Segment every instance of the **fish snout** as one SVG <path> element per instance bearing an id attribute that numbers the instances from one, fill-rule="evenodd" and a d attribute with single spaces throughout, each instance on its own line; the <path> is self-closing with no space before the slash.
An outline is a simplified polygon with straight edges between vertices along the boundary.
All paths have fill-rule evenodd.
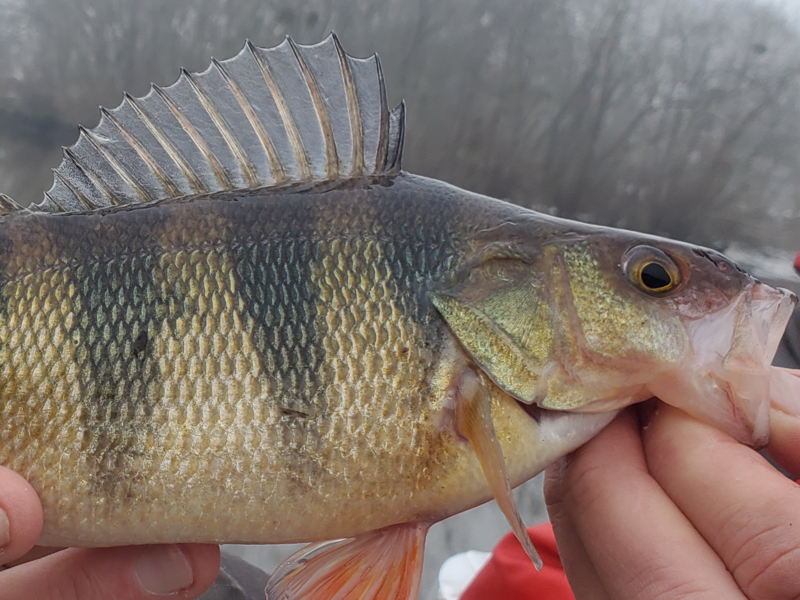
<path id="1" fill-rule="evenodd" d="M 767 366 L 771 363 L 798 299 L 796 295 L 790 291 L 782 288 L 775 288 L 757 281 L 743 297 L 741 313 L 737 320 L 733 346 L 730 352 L 736 352 L 736 342 L 743 342 L 749 339 L 749 348 L 740 347 L 737 351 L 745 351 L 760 358 L 762 364 Z"/>
<path id="2" fill-rule="evenodd" d="M 770 365 L 797 300 L 796 296 L 787 290 L 773 287 L 754 280 L 729 306 L 694 321 L 687 326 L 692 349 L 681 368 L 664 373 L 648 386 L 652 393 L 666 402 L 682 409 L 698 419 L 714 426 L 742 442 L 755 447 L 762 447 L 769 439 Z"/>

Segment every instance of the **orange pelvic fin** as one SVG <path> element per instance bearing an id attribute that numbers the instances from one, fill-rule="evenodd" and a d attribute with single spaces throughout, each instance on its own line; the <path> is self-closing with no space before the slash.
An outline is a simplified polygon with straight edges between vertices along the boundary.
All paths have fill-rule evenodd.
<path id="1" fill-rule="evenodd" d="M 471 369 L 462 374 L 458 387 L 456 426 L 458 430 L 473 446 L 482 469 L 500 509 L 506 517 L 515 535 L 537 569 L 541 570 L 543 563 L 535 549 L 517 508 L 508 479 L 502 449 L 493 426 L 489 401 L 485 388 L 478 375 Z"/>
<path id="2" fill-rule="evenodd" d="M 272 575 L 266 587 L 267 600 L 416 600 L 421 580 L 425 539 L 429 525 L 418 523 L 397 525 L 348 539 L 312 544 L 300 550 L 287 559 Z"/>

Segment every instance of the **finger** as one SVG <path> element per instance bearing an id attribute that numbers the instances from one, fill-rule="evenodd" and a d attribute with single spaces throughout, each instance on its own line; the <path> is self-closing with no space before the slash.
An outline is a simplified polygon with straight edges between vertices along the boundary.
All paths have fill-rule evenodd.
<path id="1" fill-rule="evenodd" d="M 744 598 L 723 563 L 648 473 L 640 438 L 638 424 L 630 411 L 626 411 L 599 435 L 568 458 L 563 477 L 560 503 L 574 525 L 574 529 L 609 596 L 616 599 L 667 599 Z"/>
<path id="2" fill-rule="evenodd" d="M 800 517 L 800 487 L 780 474 L 758 454 L 715 429 L 692 419 L 677 409 L 664 405 L 653 419 L 644 436 L 647 460 L 654 477 L 722 559 L 744 593 L 753 600 L 780 600 L 800 597 L 800 539 L 797 534 Z"/>
<path id="3" fill-rule="evenodd" d="M 561 500 L 565 492 L 564 473 L 566 466 L 566 459 L 562 459 L 546 469 L 544 488 L 549 517 L 553 526 L 560 558 L 575 598 L 579 600 L 611 600 L 605 589 L 576 529 L 569 512 Z"/>
<path id="4" fill-rule="evenodd" d="M 62 547 L 57 547 L 39 546 L 35 546 L 28 552 L 16 560 L 6 562 L 4 566 L 8 568 L 16 566 L 39 559 L 54 553 L 66 549 Z"/>
<path id="5" fill-rule="evenodd" d="M 770 431 L 770 442 L 766 449 L 768 453 L 782 468 L 796 479 L 800 478 L 800 417 L 793 415 L 789 415 L 781 411 L 772 409 L 770 415 L 771 426 Z"/>
<path id="6" fill-rule="evenodd" d="M 42 510 L 40 500 L 31 486 L 19 475 L 7 468 L 0 466 L 0 565 L 4 564 L 22 556 L 32 548 L 40 534 L 42 526 Z"/>
<path id="7" fill-rule="evenodd" d="M 26 600 L 32 598 L 39 600 L 141 600 L 165 597 L 182 600 L 198 597 L 212 584 L 218 572 L 220 562 L 219 547 L 211 545 L 170 545 L 89 549 L 68 549 L 0 573 L 0 600 Z"/>

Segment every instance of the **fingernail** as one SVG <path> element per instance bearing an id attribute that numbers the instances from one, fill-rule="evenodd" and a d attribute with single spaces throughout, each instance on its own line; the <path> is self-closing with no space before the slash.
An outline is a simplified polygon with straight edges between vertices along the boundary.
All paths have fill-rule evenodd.
<path id="1" fill-rule="evenodd" d="M 8 519 L 7 514 L 0 507 L 0 548 L 6 545 L 11 541 L 10 536 L 10 523 Z"/>
<path id="2" fill-rule="evenodd" d="M 194 580 L 192 569 L 187 558 L 178 545 L 170 545 L 168 546 L 151 546 L 146 548 L 139 557 L 135 565 L 135 573 L 141 587 L 147 592 L 154 595 L 164 595 L 174 593 L 186 588 L 192 584 Z"/>

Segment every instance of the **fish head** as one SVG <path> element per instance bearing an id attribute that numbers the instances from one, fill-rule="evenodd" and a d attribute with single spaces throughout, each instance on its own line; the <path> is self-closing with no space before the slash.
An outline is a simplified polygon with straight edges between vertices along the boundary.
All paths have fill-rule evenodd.
<path id="1" fill-rule="evenodd" d="M 573 223 L 543 237 L 538 231 L 527 240 L 519 234 L 491 242 L 479 250 L 466 272 L 436 293 L 435 302 L 458 339 L 491 379 L 520 402 L 552 410 L 584 412 L 607 412 L 655 396 L 722 430 L 742 442 L 758 447 L 768 441 L 771 362 L 797 299 L 791 292 L 765 285 L 716 251 L 652 236 Z"/>
<path id="2" fill-rule="evenodd" d="M 771 363 L 797 300 L 796 296 L 787 290 L 772 287 L 756 279 L 720 253 L 712 250 L 657 238 L 646 238 L 633 234 L 622 233 L 604 244 L 595 242 L 599 270 L 612 275 L 617 294 L 628 302 L 648 305 L 648 318 L 663 325 L 646 325 L 641 347 L 627 357 L 636 361 L 637 354 L 647 372 L 643 395 L 655 396 L 720 429 L 740 441 L 756 447 L 765 446 L 769 436 L 769 418 Z"/>

